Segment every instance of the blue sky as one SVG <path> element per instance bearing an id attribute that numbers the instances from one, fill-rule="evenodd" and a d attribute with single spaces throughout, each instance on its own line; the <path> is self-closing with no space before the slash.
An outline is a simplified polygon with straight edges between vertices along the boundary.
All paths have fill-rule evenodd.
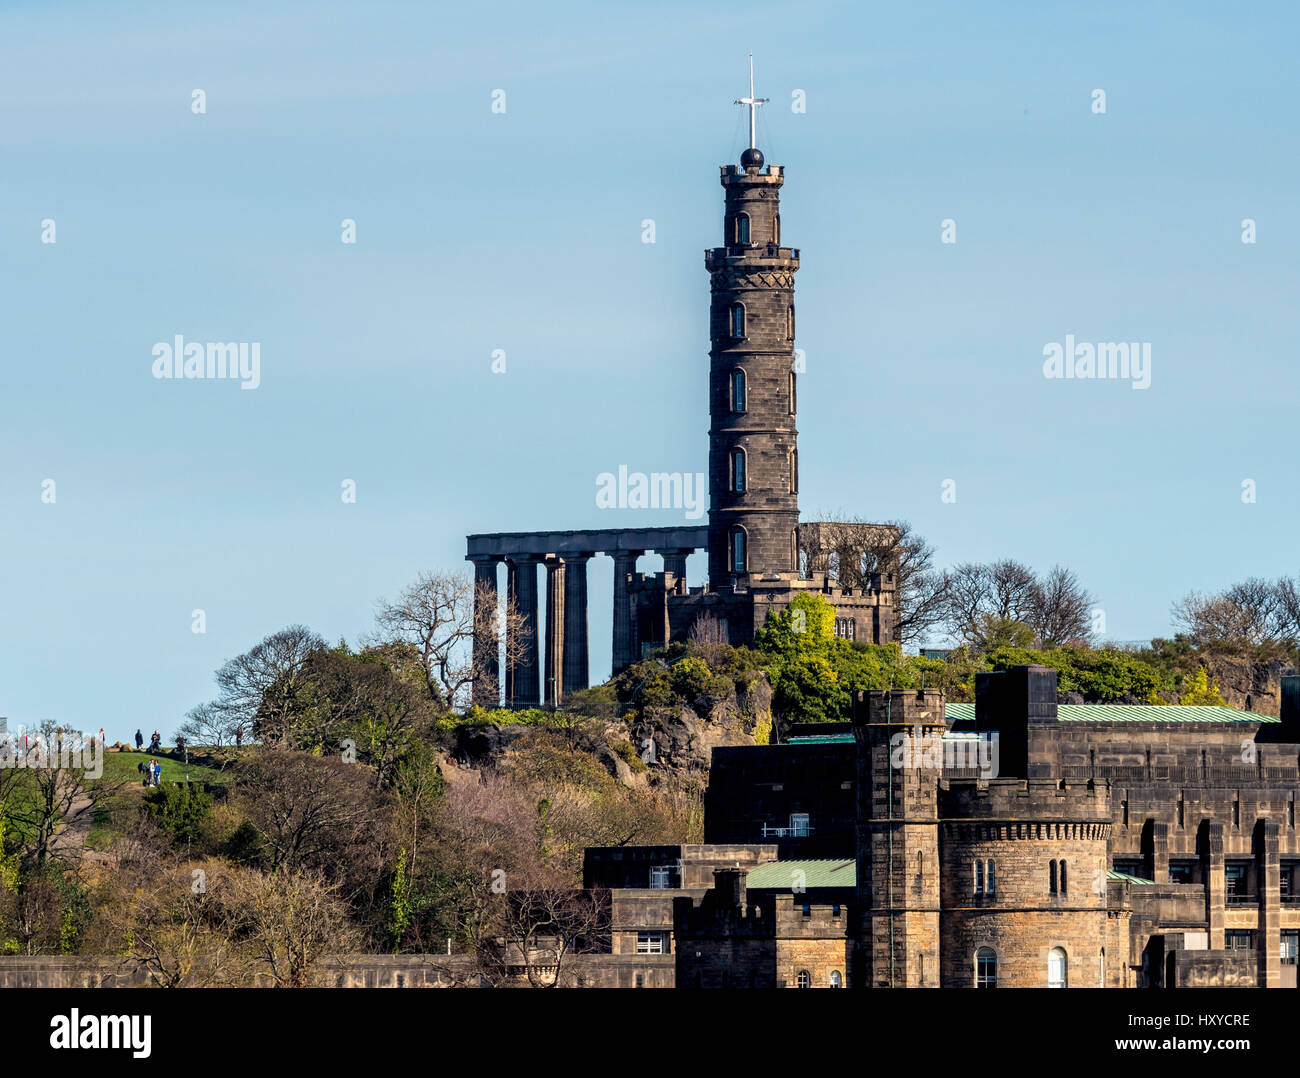
<path id="1" fill-rule="evenodd" d="M 746 52 L 756 53 L 760 148 L 786 171 L 782 239 L 799 248 L 801 509 L 910 520 L 948 564 L 1006 556 L 1073 567 L 1097 596 L 1113 639 L 1167 634 L 1173 599 L 1252 575 L 1296 573 L 1297 240 L 1296 17 L 1288 5 L 1088 4 L 1071 13 L 1034 4 L 312 4 L 267 16 L 253 6 L 3 4 L 0 17 L 0 710 L 13 726 L 51 719 L 116 735 L 174 729 L 187 709 L 212 695 L 212 670 L 277 627 L 303 621 L 333 641 L 371 628 L 374 604 L 425 569 L 461 569 L 467 532 L 674 523 L 682 514 L 597 510 L 595 476 L 608 470 L 705 471 L 708 284 L 702 250 L 721 241 L 719 168 L 743 150 Z M 261 342 L 261 386 L 152 379 L 152 346 L 179 333 L 192 341 Z M 1152 386 L 1044 379 L 1043 347 L 1065 339 L 1151 342 Z M 593 674 L 608 672 L 610 561 L 592 563 Z M 940 244 L 942 219 L 957 220 L 957 244 Z M 341 219 L 357 221 L 357 244 L 340 243 Z M 1257 221 L 1258 243 L 1241 243 L 1242 219 Z M 356 480 L 357 504 L 340 501 L 342 480 Z M 492 350 L 506 350 L 506 374 L 491 373 Z M 190 111 L 194 88 L 206 92 L 207 114 Z M 56 221 L 56 244 L 40 242 L 44 219 Z M 205 610 L 207 633 L 191 632 L 192 610 Z M 643 219 L 656 221 L 656 243 L 641 243 Z M 956 480 L 957 502 L 940 501 L 943 480 Z M 506 113 L 491 112 L 493 90 L 506 90 Z M 1257 502 L 1242 503 L 1242 480 L 1257 483 Z"/>

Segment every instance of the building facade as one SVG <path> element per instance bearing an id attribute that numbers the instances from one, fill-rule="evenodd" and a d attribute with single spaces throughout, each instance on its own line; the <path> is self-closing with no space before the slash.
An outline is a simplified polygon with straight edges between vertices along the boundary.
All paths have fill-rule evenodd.
<path id="1" fill-rule="evenodd" d="M 611 888 L 614 937 L 654 933 L 653 954 L 674 953 L 677 987 L 1146 987 L 1249 986 L 1295 988 L 1300 943 L 1300 843 L 1294 815 L 1300 788 L 1300 675 L 1284 676 L 1281 718 L 1222 707 L 1058 705 L 1054 669 L 1022 667 L 979 678 L 975 704 L 948 704 L 936 690 L 860 693 L 852 724 L 826 725 L 777 745 L 716 749 L 706 802 L 705 845 L 588 850 L 585 885 Z"/>

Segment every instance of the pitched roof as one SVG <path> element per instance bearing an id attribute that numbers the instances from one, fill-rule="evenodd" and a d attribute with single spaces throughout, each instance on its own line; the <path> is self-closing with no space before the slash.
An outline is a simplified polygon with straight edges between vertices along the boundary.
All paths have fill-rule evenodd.
<path id="1" fill-rule="evenodd" d="M 807 860 L 786 860 L 767 863 L 750 870 L 747 877 L 747 888 L 785 891 L 794 889 L 796 882 L 802 888 L 852 888 L 856 886 L 856 862 L 851 859 L 811 859 Z M 801 879 L 795 873 L 800 871 L 804 874 Z"/>

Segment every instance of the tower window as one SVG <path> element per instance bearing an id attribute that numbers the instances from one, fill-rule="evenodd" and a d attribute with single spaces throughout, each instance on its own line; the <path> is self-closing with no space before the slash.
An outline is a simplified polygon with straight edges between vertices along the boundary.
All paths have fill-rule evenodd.
<path id="1" fill-rule="evenodd" d="M 802 989 L 806 989 L 811 987 L 811 978 L 808 970 L 799 970 L 796 976 L 796 987 Z"/>
<path id="2" fill-rule="evenodd" d="M 730 309 L 730 335 L 734 338 L 744 338 L 746 331 L 746 312 L 742 303 L 734 303 Z"/>
<path id="3" fill-rule="evenodd" d="M 798 493 L 798 457 L 797 450 L 792 450 L 790 456 L 790 488 L 792 493 Z"/>
<path id="4" fill-rule="evenodd" d="M 744 492 L 746 488 L 746 454 L 742 448 L 736 448 L 731 451 L 731 477 L 732 483 L 731 488 L 733 492 Z"/>
<path id="5" fill-rule="evenodd" d="M 789 415 L 795 415 L 797 410 L 797 401 L 796 374 L 792 371 L 788 374 L 789 382 Z"/>
<path id="6" fill-rule="evenodd" d="M 773 220 L 773 243 L 778 246 L 780 245 L 780 219 L 779 214 L 775 214 Z"/>
<path id="7" fill-rule="evenodd" d="M 1057 873 L 1057 861 L 1052 859 L 1049 863 L 1049 893 L 1054 895 L 1058 893 Z"/>
<path id="8" fill-rule="evenodd" d="M 989 947 L 980 947 L 976 953 L 976 988 L 997 988 L 997 959 L 995 951 Z"/>
<path id="9" fill-rule="evenodd" d="M 829 988 L 836 989 L 842 988 L 843 982 L 842 973 L 837 970 L 832 970 L 829 977 Z"/>
<path id="10" fill-rule="evenodd" d="M 787 312 L 787 338 L 792 341 L 795 337 L 795 315 L 793 305 L 789 305 Z"/>
<path id="11" fill-rule="evenodd" d="M 736 217 L 736 243 L 742 245 L 750 243 L 750 220 L 747 214 L 741 213 Z"/>
<path id="12" fill-rule="evenodd" d="M 1049 952 L 1048 961 L 1048 988 L 1068 988 L 1067 956 L 1063 948 L 1056 947 Z"/>
<path id="13" fill-rule="evenodd" d="M 734 527 L 730 532 L 731 562 L 732 572 L 742 574 L 746 572 L 747 553 L 746 548 L 746 533 L 742 527 Z"/>
<path id="14" fill-rule="evenodd" d="M 746 395 L 746 376 L 744 370 L 738 369 L 731 374 L 731 411 L 741 414 L 747 410 Z"/>

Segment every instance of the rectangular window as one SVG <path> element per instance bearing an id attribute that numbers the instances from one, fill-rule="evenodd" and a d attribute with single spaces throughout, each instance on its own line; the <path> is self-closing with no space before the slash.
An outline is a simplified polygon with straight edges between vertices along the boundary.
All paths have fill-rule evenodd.
<path id="1" fill-rule="evenodd" d="M 982 894 L 984 890 L 984 863 L 977 859 L 974 863 L 974 894 Z"/>
<path id="2" fill-rule="evenodd" d="M 1174 883 L 1189 884 L 1194 882 L 1196 862 L 1192 861 L 1171 861 L 1169 867 L 1170 882 Z"/>
<path id="3" fill-rule="evenodd" d="M 989 895 L 995 895 L 994 868 L 994 863 L 991 859 L 986 862 L 986 872 L 985 876 L 986 882 L 986 893 Z"/>
<path id="4" fill-rule="evenodd" d="M 1230 862 L 1225 865 L 1225 892 L 1230 897 L 1248 897 L 1248 874 L 1249 864 L 1241 862 Z"/>
<path id="5" fill-rule="evenodd" d="M 671 868 L 668 866 L 653 866 L 650 870 L 649 888 L 654 889 L 669 889 L 671 885 Z"/>
<path id="6" fill-rule="evenodd" d="M 810 833 L 810 818 L 808 814 L 804 813 L 792 813 L 789 818 L 789 828 L 791 837 L 807 837 Z"/>
<path id="7" fill-rule="evenodd" d="M 1295 965 L 1300 964 L 1300 929 L 1282 929 L 1281 934 L 1281 961 L 1283 965 Z"/>
<path id="8" fill-rule="evenodd" d="M 1245 951 L 1254 949 L 1254 938 L 1255 934 L 1253 930 L 1225 930 L 1225 949 Z"/>
<path id="9" fill-rule="evenodd" d="M 1283 902 L 1294 903 L 1300 902 L 1300 890 L 1297 889 L 1300 884 L 1300 865 L 1294 862 L 1283 862 L 1279 871 L 1280 896 Z"/>
<path id="10" fill-rule="evenodd" d="M 667 953 L 666 940 L 666 932 L 640 931 L 637 935 L 637 943 L 636 954 L 662 954 Z"/>

